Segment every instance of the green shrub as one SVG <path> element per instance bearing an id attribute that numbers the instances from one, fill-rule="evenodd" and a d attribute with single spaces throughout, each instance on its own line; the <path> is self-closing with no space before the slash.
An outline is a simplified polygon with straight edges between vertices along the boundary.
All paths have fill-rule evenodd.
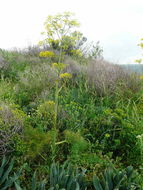
<path id="1" fill-rule="evenodd" d="M 128 111 L 124 108 L 119 108 L 121 107 L 114 108 L 99 106 L 95 107 L 95 109 L 91 114 L 90 109 L 86 113 L 86 115 L 88 119 L 86 122 L 84 135 L 89 139 L 92 144 L 94 144 L 92 151 L 96 151 L 96 149 L 102 150 L 104 154 L 108 153 L 109 152 L 113 152 L 113 157 L 121 156 L 125 162 L 126 158 L 131 161 L 131 158 L 136 157 L 139 156 L 139 150 L 136 145 L 136 136 L 141 133 L 142 129 L 140 128 L 141 126 L 140 122 L 136 122 L 136 117 L 133 117 L 132 114 L 133 111 L 131 107 Z M 135 156 L 135 152 L 136 152 L 136 156 Z"/>
<path id="2" fill-rule="evenodd" d="M 53 128 L 54 127 L 55 111 L 55 102 L 53 101 L 46 101 L 44 102 L 38 106 L 36 111 L 37 115 L 36 120 L 37 118 L 37 127 L 43 129 L 45 131 L 47 131 Z"/>
<path id="3" fill-rule="evenodd" d="M 15 82 L 19 80 L 19 75 L 18 77 L 19 72 L 25 71 L 24 70 L 25 68 L 30 61 L 28 60 L 26 56 L 23 55 L 20 51 L 16 50 L 8 51 L 4 50 L 3 52 L 2 50 L 2 55 L 9 64 L 8 65 L 3 71 L 3 77 L 11 80 Z"/>
<path id="4" fill-rule="evenodd" d="M 11 102 L 15 102 L 15 97 L 14 84 L 11 82 L 7 80 L 1 80 L 0 83 L 0 101 L 7 101 L 13 103 Z"/>
<path id="5" fill-rule="evenodd" d="M 50 153 L 51 149 L 52 138 L 53 136 L 51 131 L 48 133 L 46 133 L 38 129 L 34 128 L 33 128 L 29 126 L 29 127 L 26 128 L 24 134 L 24 139 L 23 143 L 26 147 L 26 151 L 24 156 L 30 159 L 33 159 L 39 156 L 40 157 L 44 157 L 44 154 L 47 158 L 47 154 Z M 50 157 L 48 154 L 48 158 L 50 159 Z"/>
<path id="6" fill-rule="evenodd" d="M 0 154 L 3 155 L 4 155 L 10 152 L 14 151 L 15 142 L 15 138 L 16 136 L 20 136 L 22 139 L 23 133 L 23 131 L 26 119 L 26 116 L 23 111 L 21 111 L 17 105 L 13 104 L 9 104 L 2 103 L 0 106 Z"/>
<path id="7" fill-rule="evenodd" d="M 80 155 L 81 154 L 87 150 L 88 146 L 88 145 L 87 141 L 83 138 L 79 132 L 75 132 L 77 133 L 67 130 L 65 131 L 64 132 L 64 133 L 66 141 L 70 146 L 70 151 L 69 151 L 71 155 L 71 159 L 76 160 L 77 160 Z"/>

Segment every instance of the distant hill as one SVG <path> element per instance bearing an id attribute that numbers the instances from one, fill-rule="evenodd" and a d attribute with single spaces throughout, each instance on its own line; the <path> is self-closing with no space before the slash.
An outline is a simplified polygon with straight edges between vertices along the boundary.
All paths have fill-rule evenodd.
<path id="1" fill-rule="evenodd" d="M 137 72 L 135 73 L 143 74 L 143 64 L 125 64 L 120 66 L 122 66 L 122 67 L 130 71 Z"/>

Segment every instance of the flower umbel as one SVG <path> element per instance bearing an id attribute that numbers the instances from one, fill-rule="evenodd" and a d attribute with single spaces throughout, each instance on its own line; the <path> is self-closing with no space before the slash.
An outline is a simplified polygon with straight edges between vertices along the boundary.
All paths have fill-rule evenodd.
<path id="1" fill-rule="evenodd" d="M 72 75 L 69 73 L 62 73 L 61 75 L 60 73 L 60 78 L 63 79 L 68 79 L 72 78 Z"/>
<path id="2" fill-rule="evenodd" d="M 47 104 L 51 105 L 55 105 L 55 102 L 53 101 L 47 101 Z"/>
<path id="3" fill-rule="evenodd" d="M 59 70 L 63 70 L 67 65 L 63 63 L 53 63 L 52 66 L 57 69 Z"/>
<path id="4" fill-rule="evenodd" d="M 54 52 L 50 51 L 41 51 L 39 55 L 41 57 L 54 57 L 55 56 Z"/>
<path id="5" fill-rule="evenodd" d="M 58 68 L 58 63 L 53 63 L 52 66 L 56 68 L 57 66 Z"/>

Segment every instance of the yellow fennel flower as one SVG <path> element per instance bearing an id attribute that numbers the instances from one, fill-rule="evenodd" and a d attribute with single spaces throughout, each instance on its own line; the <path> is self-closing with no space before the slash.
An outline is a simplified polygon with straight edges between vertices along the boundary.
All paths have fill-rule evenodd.
<path id="1" fill-rule="evenodd" d="M 60 78 L 63 79 L 68 79 L 72 78 L 72 75 L 69 73 L 62 73 L 61 75 L 60 73 Z"/>
<path id="2" fill-rule="evenodd" d="M 51 105 L 55 105 L 55 102 L 53 101 L 47 101 L 47 104 Z"/>
<path id="3" fill-rule="evenodd" d="M 59 70 L 63 70 L 67 65 L 63 63 L 53 63 L 52 66 L 57 69 Z"/>
<path id="4" fill-rule="evenodd" d="M 58 63 L 53 63 L 52 66 L 57 68 L 58 67 Z"/>
<path id="5" fill-rule="evenodd" d="M 50 51 L 41 51 L 39 55 L 41 57 L 54 57 L 55 56 L 54 52 Z"/>
<path id="6" fill-rule="evenodd" d="M 140 79 L 143 80 L 143 75 L 142 76 L 141 74 Z"/>

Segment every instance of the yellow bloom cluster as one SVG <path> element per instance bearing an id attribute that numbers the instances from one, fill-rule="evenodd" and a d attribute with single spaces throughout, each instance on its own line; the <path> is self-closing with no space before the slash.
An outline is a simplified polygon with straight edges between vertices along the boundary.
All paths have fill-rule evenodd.
<path id="1" fill-rule="evenodd" d="M 55 105 L 55 102 L 53 101 L 47 101 L 47 104 L 51 105 Z"/>
<path id="2" fill-rule="evenodd" d="M 54 117 L 55 111 L 54 112 L 55 106 L 55 102 L 53 101 L 46 101 L 44 102 L 37 107 L 37 114 L 41 117 L 43 117 L 47 119 L 53 117 Z"/>
<path id="3" fill-rule="evenodd" d="M 60 78 L 63 79 L 68 79 L 72 78 L 72 75 L 69 73 L 62 73 L 61 75 L 60 73 Z"/>
<path id="4" fill-rule="evenodd" d="M 53 63 L 52 66 L 57 69 L 59 70 L 63 70 L 67 65 L 63 63 Z"/>
<path id="5" fill-rule="evenodd" d="M 142 76 L 141 74 L 140 79 L 143 80 L 143 75 Z"/>
<path id="6" fill-rule="evenodd" d="M 41 51 L 39 55 L 41 57 L 54 57 L 55 56 L 54 52 L 50 51 Z"/>
<path id="7" fill-rule="evenodd" d="M 58 67 L 58 63 L 53 63 L 52 66 L 57 68 Z"/>

